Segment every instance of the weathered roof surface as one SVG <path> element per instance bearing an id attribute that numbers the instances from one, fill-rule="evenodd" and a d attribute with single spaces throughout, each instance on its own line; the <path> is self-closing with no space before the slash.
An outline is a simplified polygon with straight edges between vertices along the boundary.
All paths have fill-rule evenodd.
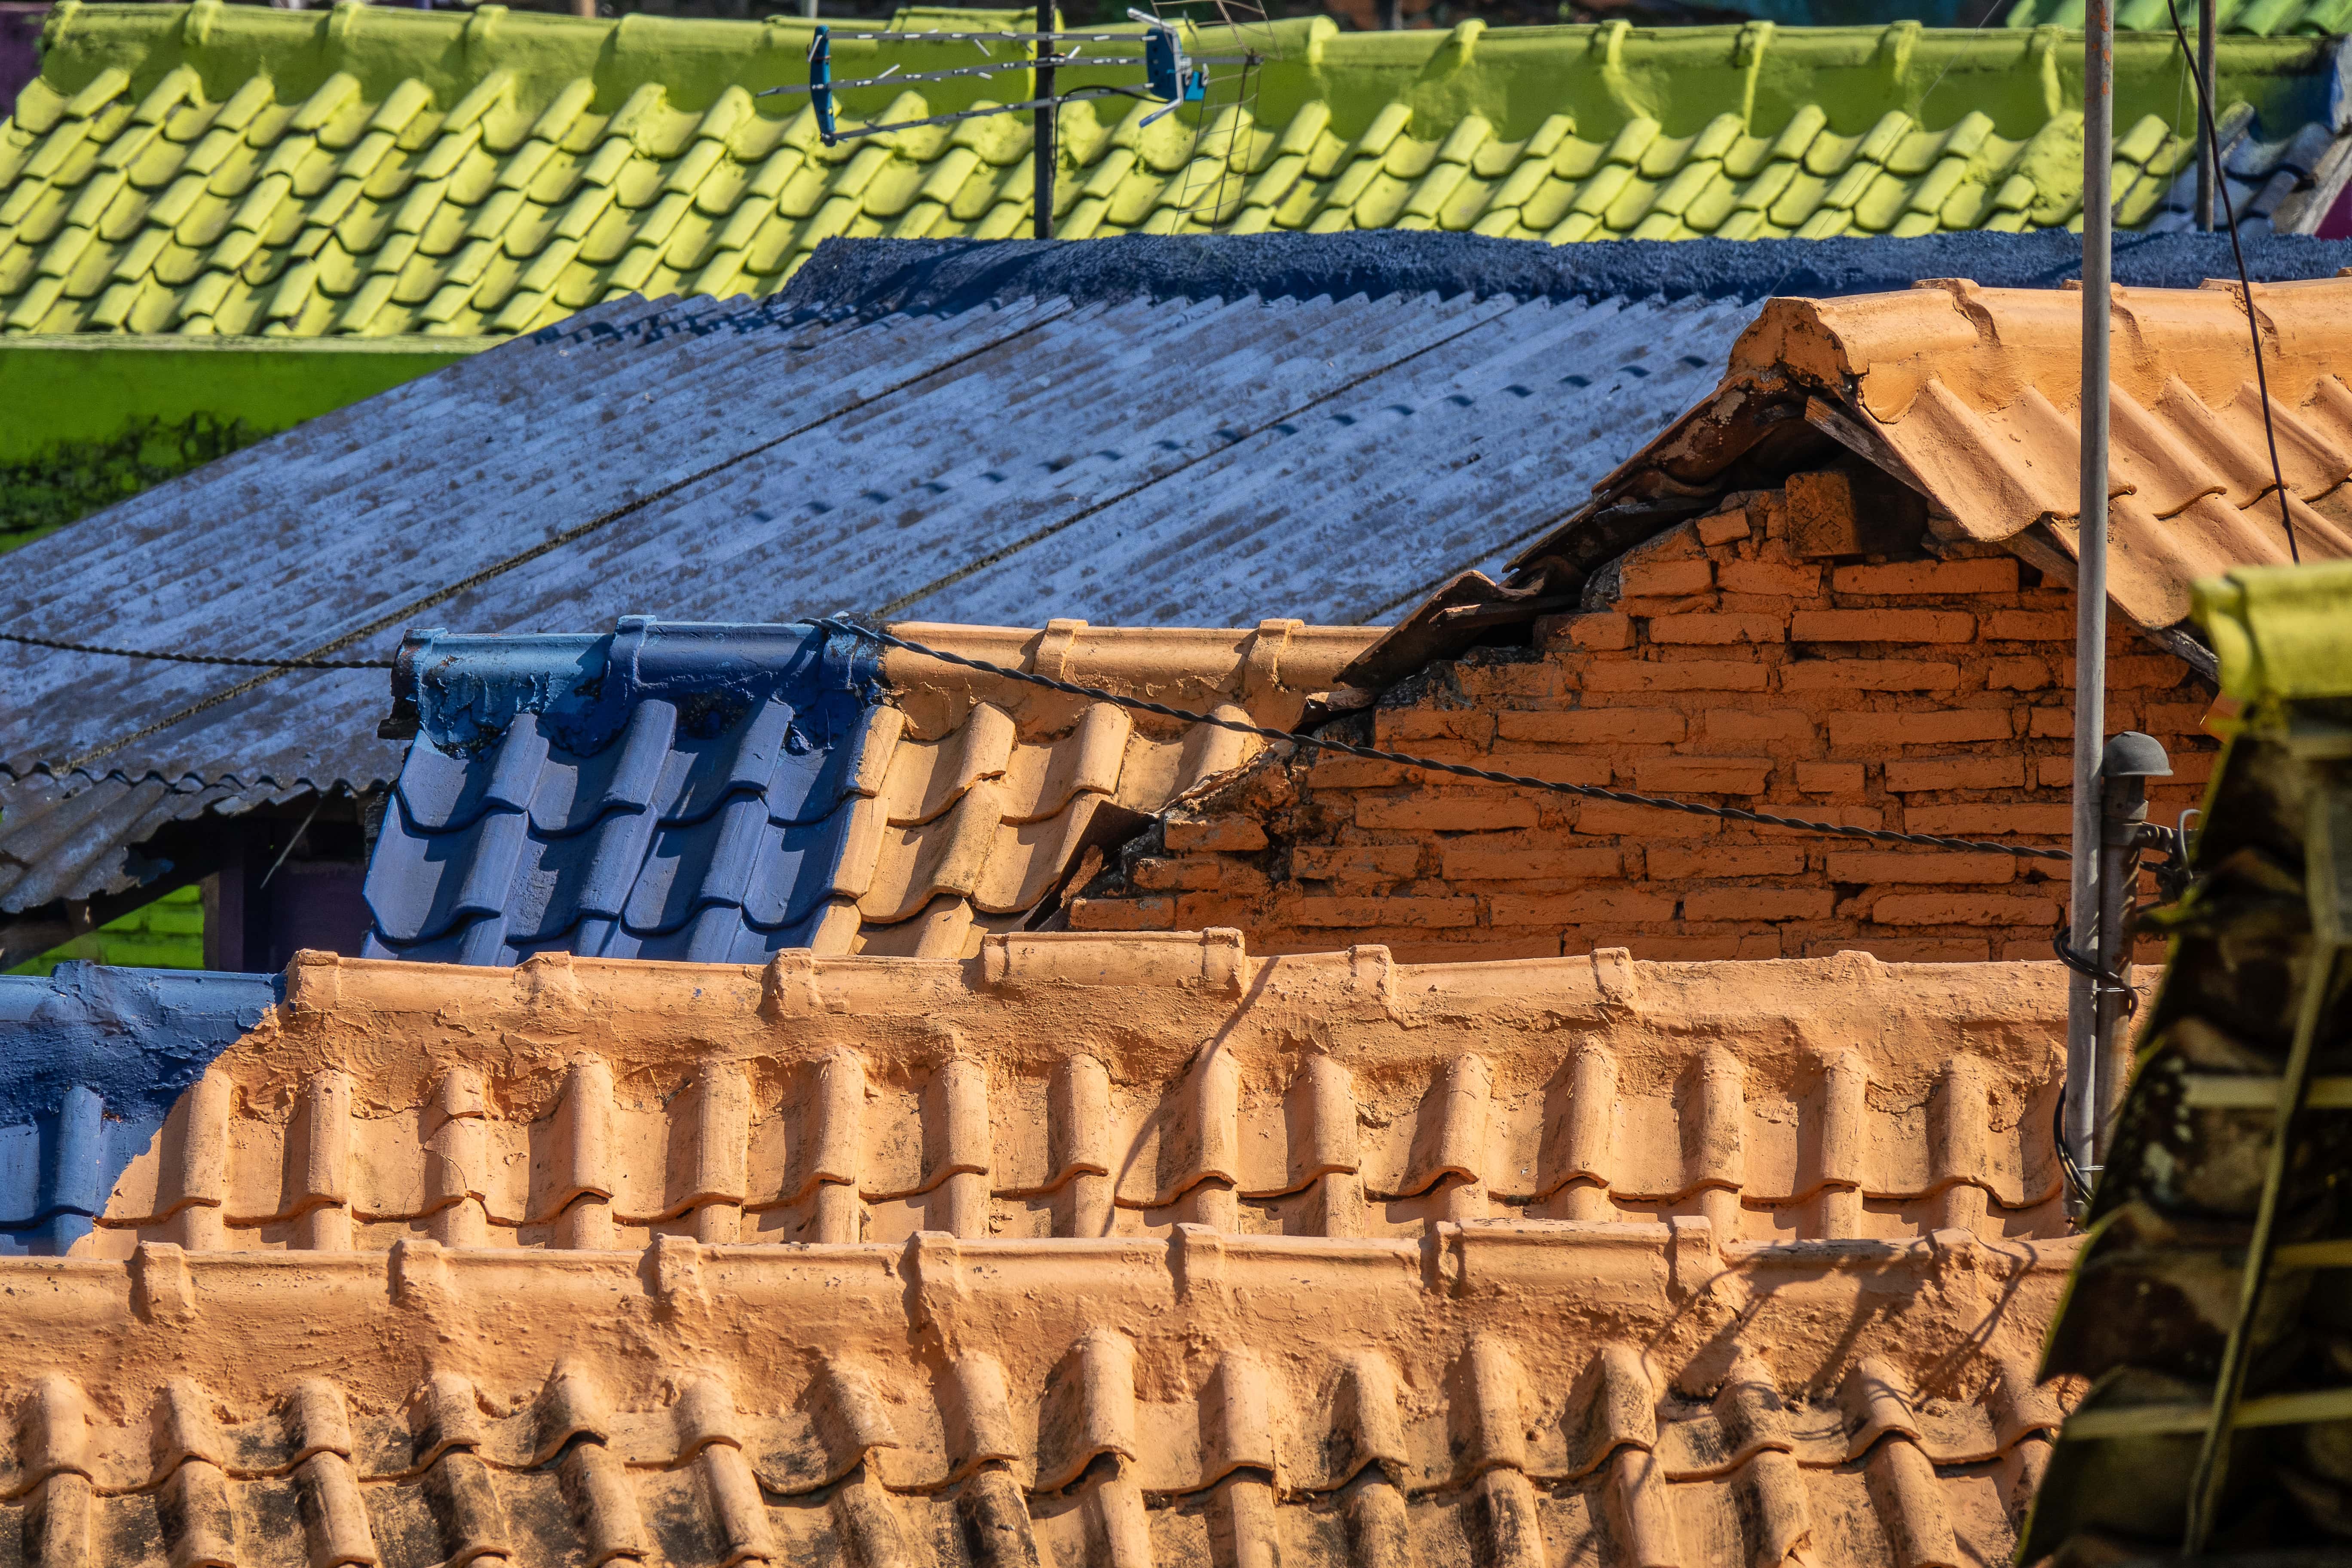
<path id="1" fill-rule="evenodd" d="M 782 16 L 762 24 L 374 9 L 289 14 L 252 6 L 67 4 L 49 21 L 43 77 L 25 89 L 0 146 L 0 325 L 12 331 L 517 333 L 626 293 L 768 294 L 826 237 L 1005 237 L 1025 232 L 1033 187 L 1024 117 L 987 118 L 822 147 L 806 107 L 751 91 L 800 79 L 809 25 Z M 1180 114 L 1144 126 L 1150 106 L 1114 96 L 1067 108 L 1060 138 L 1073 160 L 1061 235 L 1430 228 L 1545 240 L 1912 234 L 2065 226 L 2080 204 L 2080 119 L 2053 84 L 2078 46 L 2057 31 L 1843 29 L 1561 27 L 1343 35 L 1322 17 L 1277 23 L 1252 119 L 1229 107 L 1201 138 Z M 2235 37 L 2223 47 L 2223 99 L 2260 116 L 2263 178 L 2294 166 L 2260 216 L 2283 231 L 2315 232 L 2352 161 L 2326 154 L 2345 132 L 2333 43 Z M 2168 39 L 2127 37 L 2117 43 L 2119 217 L 2128 226 L 2153 222 L 2188 153 Z M 973 78 L 850 97 L 847 111 L 902 120 L 1026 92 Z M 968 46 L 872 45 L 838 41 L 841 68 L 892 59 L 914 70 L 977 62 Z"/>
<path id="2" fill-rule="evenodd" d="M 1574 536 L 1615 515 L 1629 520 L 1654 505 L 1691 509 L 1696 493 L 1741 488 L 1746 464 L 1772 462 L 1771 426 L 1790 410 L 1905 480 L 1927 500 L 1929 529 L 1955 546 L 1990 544 L 2074 553 L 2078 492 L 2081 304 L 2074 292 L 1986 289 L 1965 280 L 1932 280 L 1903 292 L 1832 301 L 1774 300 L 1741 338 L 1721 388 L 1609 478 L 1565 529 L 1523 552 L 1522 562 L 1570 550 Z M 2113 600 L 2146 627 L 2168 628 L 2187 618 L 2192 582 L 2231 566 L 2289 559 L 2268 457 L 2243 302 L 2235 286 L 2192 289 L 2116 289 L 2109 581 Z M 2299 547 L 2305 561 L 2352 557 L 2352 398 L 2333 347 L 2352 326 L 2352 279 L 2254 286 L 2280 460 Z"/>
<path id="3" fill-rule="evenodd" d="M 2025 1370 L 2072 1248 L 2048 1211 L 2005 1208 L 1997 1151 L 2048 1116 L 2064 998 L 2055 965 L 1884 966 L 1864 956 L 1771 964 L 1645 965 L 1616 953 L 1538 963 L 1400 967 L 1381 949 L 1262 962 L 1218 934 L 997 937 L 964 963 L 785 955 L 756 968 L 541 958 L 503 972 L 305 956 L 289 970 L 286 1001 L 214 1065 L 117 1190 L 100 1237 L 63 1258 L 0 1260 L 13 1300 L 0 1510 L 35 1543 L 88 1538 L 110 1564 L 247 1559 L 271 1530 L 308 1527 L 314 1557 L 433 1563 L 501 1550 L 513 1561 L 927 1561 L 1010 1568 L 1024 1561 L 1402 1563 L 1473 1552 L 1507 1568 L 1731 1561 L 1958 1563 L 2002 1557 L 2071 1392 Z"/>
<path id="4" fill-rule="evenodd" d="M 2341 699 L 2352 689 L 2352 565 L 2242 570 L 2199 585 L 2199 613 L 2222 658 L 2224 699 L 2242 709 L 2207 796 L 2186 896 L 2155 917 L 2173 945 L 2137 1050 L 2137 1071 L 2089 1209 L 2090 1230 L 2045 1358 L 2051 1372 L 2095 1379 L 2084 1413 L 2067 1426 L 2033 1516 L 2032 1557 L 2066 1545 L 2076 1558 L 2182 1551 L 2191 1468 L 2215 1415 L 2215 1384 L 2226 1340 L 2243 1326 L 2246 1375 L 2223 1449 L 2226 1479 L 2213 1517 L 2216 1554 L 2301 1549 L 2340 1557 L 2352 1509 L 2352 1462 L 2341 1438 L 2352 1412 L 2352 1382 L 2344 1355 L 2347 1249 L 2352 1228 L 2337 1193 L 2352 1137 L 2352 1077 L 2343 1000 L 2352 907 L 2344 826 L 2352 821 L 2351 738 Z M 2276 1213 L 2260 1306 L 2242 1322 L 2241 1289 L 2260 1206 L 2272 1202 Z M 2288 1131 L 2284 1155 L 2273 1166 L 2283 1115 Z"/>
<path id="5" fill-rule="evenodd" d="M 1020 923 L 1073 873 L 1085 851 L 1250 755 L 1255 743 L 1224 731 L 1160 721 L 903 654 L 814 626 L 709 626 L 630 619 L 611 636 L 412 637 L 393 681 L 402 727 L 416 731 L 368 867 L 371 956 L 509 965 L 535 952 L 753 963 L 780 948 L 967 957 L 987 931 Z M 1254 632 L 1103 630 L 1072 622 L 1036 631 L 913 625 L 907 635 L 946 651 L 1272 726 L 1289 726 L 1374 634 L 1271 622 Z"/>
<path id="6" fill-rule="evenodd" d="M 0 976 L 0 1256 L 65 1251 L 88 1237 L 110 1190 L 134 1158 L 146 1152 L 184 1089 L 197 1082 L 216 1053 L 257 1026 L 283 992 L 278 977 L 120 970 L 70 961 L 45 977 Z"/>

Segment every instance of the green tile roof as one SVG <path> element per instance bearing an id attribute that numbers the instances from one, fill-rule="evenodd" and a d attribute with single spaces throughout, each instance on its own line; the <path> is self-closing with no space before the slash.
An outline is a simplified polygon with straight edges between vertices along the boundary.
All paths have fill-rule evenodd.
<path id="1" fill-rule="evenodd" d="M 2217 23 L 2222 32 L 2249 35 L 2330 37 L 2352 33 L 2352 0 L 2218 0 Z M 2010 28 L 2028 28 L 2047 24 L 2079 29 L 2086 15 L 2086 0 L 2019 0 L 2003 20 Z M 2119 0 L 2114 15 L 2116 28 L 2169 34 L 2171 20 L 2165 0 Z M 2198 18 L 2197 0 L 2177 0 L 2183 26 L 2193 37 Z"/>
<path id="2" fill-rule="evenodd" d="M 989 118 L 822 148 L 806 106 L 751 91 L 800 79 L 808 25 L 626 18 L 614 23 L 481 8 L 468 16 L 341 4 L 327 14 L 218 4 L 86 5 L 65 0 L 49 22 L 43 70 L 0 133 L 0 326 L 10 331 L 471 335 L 523 331 L 616 294 L 767 292 L 829 236 L 1000 237 L 1025 233 L 1032 184 L 1027 117 Z M 1139 232 L 1442 228 L 1552 241 L 2014 229 L 2067 224 L 2079 205 L 2079 40 L 2065 34 L 1742 26 L 1636 31 L 1622 25 L 1345 35 L 1319 17 L 1278 23 L 1254 118 L 1226 105 L 1202 136 L 1173 115 L 1144 128 L 1145 105 L 1111 98 L 1064 108 L 1060 231 L 1072 238 Z M 2145 220 L 2189 147 L 2166 126 L 2181 104 L 2176 70 L 2156 39 L 2117 44 L 2120 218 Z M 2270 126 L 2326 119 L 2333 52 L 2305 40 L 2238 39 L 2224 48 L 2225 98 L 2248 100 Z M 850 98 L 845 112 L 898 118 L 971 106 L 983 88 L 1008 100 L 1026 84 L 969 79 Z M 896 47 L 909 71 L 975 60 L 969 45 Z M 839 42 L 837 75 L 877 46 Z"/>

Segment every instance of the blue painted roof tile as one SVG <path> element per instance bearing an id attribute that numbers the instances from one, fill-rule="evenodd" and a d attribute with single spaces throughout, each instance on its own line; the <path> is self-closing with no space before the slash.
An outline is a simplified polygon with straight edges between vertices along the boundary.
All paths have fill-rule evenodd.
<path id="1" fill-rule="evenodd" d="M 851 790 L 881 686 L 871 645 L 804 623 L 771 626 L 681 625 L 629 616 L 609 636 L 499 637 L 424 633 L 407 642 L 394 677 L 397 709 L 419 727 L 372 859 L 364 891 L 373 917 L 370 954 L 476 963 L 512 963 L 534 952 L 752 962 L 797 940 L 833 892 L 855 805 Z"/>
<path id="2" fill-rule="evenodd" d="M 283 994 L 279 977 L 117 969 L 68 962 L 46 977 L 0 976 L 0 1256 L 61 1254 L 90 1231 L 118 1178 L 157 1133 L 176 1099 L 220 1052 L 252 1027 Z"/>

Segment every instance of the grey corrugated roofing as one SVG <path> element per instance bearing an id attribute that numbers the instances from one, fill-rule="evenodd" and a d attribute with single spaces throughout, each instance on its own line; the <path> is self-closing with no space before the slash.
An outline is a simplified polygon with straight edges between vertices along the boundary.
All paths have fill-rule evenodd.
<path id="1" fill-rule="evenodd" d="M 1243 626 L 1271 616 L 1343 623 L 1378 620 L 1454 572 L 1490 563 L 1579 506 L 1593 482 L 1711 385 L 1758 299 L 1786 289 L 1848 292 L 1924 273 L 2051 284 L 2068 268 L 2065 236 L 1787 245 L 1693 242 L 1549 249 L 1465 235 L 1111 241 L 1067 247 L 866 242 L 815 258 L 792 289 L 767 301 L 619 302 L 299 427 L 13 553 L 9 626 L 82 641 L 240 655 L 388 657 L 404 628 L 593 630 L 630 613 L 695 621 L 772 622 L 842 609 L 967 623 Z M 380 672 L 248 672 L 7 648 L 2 652 L 0 908 L 122 889 L 152 874 L 134 848 L 163 821 L 341 784 L 373 788 L 394 776 L 400 749 L 373 735 L 386 701 Z M 2123 251 L 2117 276 L 2200 277 L 2223 268 L 2218 245 L 2170 236 Z M 2254 254 L 2268 277 L 2334 270 L 2343 247 L 2275 240 Z"/>

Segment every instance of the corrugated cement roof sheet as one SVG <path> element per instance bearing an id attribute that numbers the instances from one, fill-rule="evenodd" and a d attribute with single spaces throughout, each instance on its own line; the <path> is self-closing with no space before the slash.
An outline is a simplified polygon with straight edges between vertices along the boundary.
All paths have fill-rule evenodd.
<path id="1" fill-rule="evenodd" d="M 759 967 L 536 959 L 508 972 L 307 957 L 289 970 L 286 1002 L 205 1072 L 70 1258 L 0 1260 L 13 1299 L 0 1522 L 25 1529 L 37 1562 L 87 1540 L 111 1563 L 251 1560 L 280 1531 L 321 1562 L 767 1562 L 1198 1563 L 1481 1562 L 1633 1568 L 1683 1562 L 1957 1564 L 2001 1559 L 2072 1390 L 2026 1370 L 2070 1255 L 2034 1144 L 2054 1093 L 2065 990 L 2057 965 L 1884 966 L 1863 955 L 1776 964 L 1643 965 L 1615 952 L 1530 963 L 1400 967 L 1381 949 L 1261 961 L 1218 933 L 996 937 L 965 963 L 784 955 Z"/>
<path id="2" fill-rule="evenodd" d="M 829 236 L 998 238 L 1027 232 L 1034 185 L 1027 116 L 991 117 L 822 146 L 804 100 L 751 93 L 803 79 L 810 25 L 794 16 L 754 23 L 377 10 L 294 12 L 248 6 L 68 4 L 48 22 L 43 70 L 0 133 L 0 328 L 13 331 L 508 334 L 632 293 L 770 294 Z M 1066 108 L 1060 235 L 1444 228 L 1532 240 L 1806 237 L 2063 227 L 2080 208 L 2080 117 L 2055 87 L 2081 49 L 2058 29 L 1925 32 L 1915 23 L 1851 29 L 1549 27 L 1348 34 L 1318 18 L 1286 20 L 1243 42 L 1206 33 L 1201 49 L 1269 52 L 1254 106 L 1150 119 L 1152 105 L 1114 96 Z M 2333 41 L 2231 37 L 2221 50 L 2221 100 L 2260 121 L 2242 164 L 2255 228 L 2315 233 L 2352 168 Z M 2193 144 L 2168 38 L 2124 37 L 2116 44 L 2118 220 L 2128 227 L 2184 222 L 2179 182 Z M 1027 95 L 1026 75 L 1006 82 L 970 78 L 848 95 L 845 112 L 894 122 Z M 878 45 L 837 40 L 839 71 L 970 67 L 982 60 L 968 45 Z M 921 26 L 952 27 L 956 13 L 931 10 Z"/>
<path id="3" fill-rule="evenodd" d="M 364 891 L 372 915 L 369 956 L 509 965 L 536 952 L 746 963 L 782 948 L 960 957 L 975 953 L 986 931 L 1021 924 L 1074 872 L 1088 847 L 1114 842 L 1195 784 L 1240 763 L 1256 746 L 1245 737 L 1028 688 L 812 626 L 717 626 L 628 620 L 612 636 L 416 637 L 404 643 L 394 683 L 400 726 L 416 732 L 373 849 Z M 1039 633 L 913 625 L 908 634 L 945 651 L 1270 726 L 1288 726 L 1375 634 L 1273 621 L 1252 632 L 1119 631 L 1060 622 Z"/>

